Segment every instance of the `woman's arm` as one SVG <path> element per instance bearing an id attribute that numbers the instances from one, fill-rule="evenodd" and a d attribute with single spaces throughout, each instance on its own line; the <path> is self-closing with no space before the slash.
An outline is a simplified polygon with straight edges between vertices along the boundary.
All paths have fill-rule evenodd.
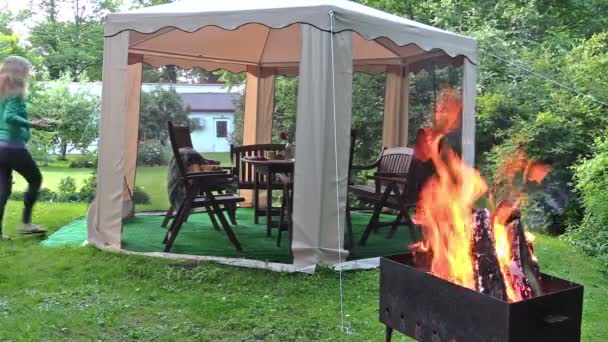
<path id="1" fill-rule="evenodd" d="M 21 97 L 15 97 L 8 100 L 5 109 L 5 120 L 9 123 L 18 126 L 26 127 L 30 127 L 30 123 L 27 119 L 27 115 L 26 108 L 24 101 Z"/>

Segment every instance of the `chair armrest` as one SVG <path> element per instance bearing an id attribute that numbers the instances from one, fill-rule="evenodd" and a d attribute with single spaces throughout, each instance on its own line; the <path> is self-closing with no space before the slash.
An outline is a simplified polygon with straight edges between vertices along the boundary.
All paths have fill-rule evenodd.
<path id="1" fill-rule="evenodd" d="M 366 176 L 366 179 L 370 180 L 374 180 L 377 186 L 378 188 L 380 184 L 382 182 L 390 182 L 398 180 L 402 180 L 404 182 L 406 181 L 408 174 L 406 173 L 394 173 L 378 172 L 373 175 L 369 176 L 371 175 Z"/>
<path id="2" fill-rule="evenodd" d="M 207 172 L 189 172 L 186 174 L 186 178 L 189 179 L 201 179 L 213 177 L 224 176 L 221 178 L 225 178 L 233 176 L 229 174 L 225 171 L 209 171 Z"/>
<path id="3" fill-rule="evenodd" d="M 357 171 L 370 170 L 378 167 L 380 163 L 380 160 L 378 160 L 373 163 L 368 165 L 353 165 L 350 170 Z"/>
<path id="4" fill-rule="evenodd" d="M 404 176 L 397 177 L 391 176 L 380 176 L 374 175 L 376 176 L 368 176 L 368 179 L 372 179 L 377 181 L 378 182 L 393 182 L 399 184 L 407 185 L 408 181 L 404 178 Z"/>
<path id="5" fill-rule="evenodd" d="M 408 173 L 399 173 L 381 172 L 377 172 L 373 175 L 379 177 L 385 177 L 402 178 L 406 178 L 408 175 Z"/>

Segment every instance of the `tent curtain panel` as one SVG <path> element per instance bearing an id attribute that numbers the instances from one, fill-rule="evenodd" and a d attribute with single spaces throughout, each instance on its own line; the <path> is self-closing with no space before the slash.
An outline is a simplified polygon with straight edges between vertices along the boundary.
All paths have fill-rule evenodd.
<path id="1" fill-rule="evenodd" d="M 105 38 L 104 49 L 102 101 L 98 150 L 98 180 L 96 196 L 89 212 L 87 228 L 88 232 L 88 241 L 100 247 L 112 249 L 121 249 L 121 239 L 125 183 L 125 157 L 132 158 L 137 156 L 126 156 L 126 137 L 128 128 L 128 75 L 128 41 L 129 35 L 127 31 L 109 38 Z"/>
<path id="2" fill-rule="evenodd" d="M 263 68 L 252 66 L 247 68 L 245 103 L 244 109 L 243 140 L 243 144 L 247 145 L 271 143 L 272 137 L 272 128 L 274 104 L 275 74 L 276 70 L 272 68 Z M 251 207 L 253 204 L 253 190 L 243 190 L 239 193 L 245 198 L 245 202 L 241 203 L 243 207 Z M 261 191 L 260 196 L 261 207 L 265 207 L 266 200 L 266 194 Z"/>
<path id="3" fill-rule="evenodd" d="M 123 210 L 123 216 L 132 216 L 134 213 L 134 204 L 131 198 L 135 187 L 136 169 L 137 164 L 138 134 L 140 109 L 141 95 L 142 69 L 142 64 L 140 56 L 133 56 L 129 55 L 128 76 L 128 85 L 127 92 L 128 96 L 127 109 L 127 124 L 125 132 L 125 182 L 126 180 L 125 189 L 124 200 L 127 204 Z"/>
<path id="4" fill-rule="evenodd" d="M 408 65 L 389 67 L 386 74 L 385 93 L 385 102 L 383 124 L 383 146 L 388 148 L 408 145 L 409 108 L 410 88 L 410 74 Z"/>
<path id="5" fill-rule="evenodd" d="M 298 161 L 295 166 L 293 226 L 293 243 L 292 247 L 295 266 L 303 266 L 320 263 L 325 264 L 337 264 L 340 254 L 344 258 L 348 255 L 339 243 L 344 230 L 344 223 L 350 137 L 352 92 L 352 32 L 344 32 L 333 35 L 333 59 L 331 34 L 306 25 L 302 31 L 302 51 L 298 89 L 296 125 L 296 154 Z M 336 142 L 337 154 L 333 147 Z M 340 218 L 340 227 L 337 219 Z"/>
<path id="6" fill-rule="evenodd" d="M 253 67 L 249 67 L 247 72 L 245 102 L 243 141 L 244 145 L 271 143 L 272 125 L 272 118 L 274 107 L 275 69 L 270 69 Z"/>

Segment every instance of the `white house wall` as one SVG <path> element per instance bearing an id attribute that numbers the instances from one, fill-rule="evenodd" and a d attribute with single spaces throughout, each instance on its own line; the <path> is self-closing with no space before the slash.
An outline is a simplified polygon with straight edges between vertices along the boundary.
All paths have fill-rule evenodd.
<path id="1" fill-rule="evenodd" d="M 207 112 L 203 113 L 190 113 L 189 116 L 192 119 L 198 119 L 202 127 L 191 132 L 194 149 L 202 153 L 209 152 L 230 152 L 230 145 L 229 138 L 232 134 L 234 130 L 234 113 L 218 113 Z M 227 121 L 227 138 L 218 138 L 216 135 L 216 121 Z"/>

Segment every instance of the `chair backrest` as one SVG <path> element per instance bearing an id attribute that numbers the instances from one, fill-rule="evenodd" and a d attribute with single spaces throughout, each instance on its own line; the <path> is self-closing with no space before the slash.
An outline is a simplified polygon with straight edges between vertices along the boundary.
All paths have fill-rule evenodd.
<path id="1" fill-rule="evenodd" d="M 179 145 L 184 143 L 183 139 L 179 141 L 178 140 L 177 136 L 184 133 L 184 127 L 187 129 L 189 138 L 189 128 L 186 126 L 175 126 L 172 122 L 168 121 L 168 126 L 169 138 L 174 158 L 178 166 L 179 171 L 182 177 L 186 177 L 187 173 L 186 166 L 185 166 L 180 154 L 179 149 L 185 147 L 193 147 L 190 139 L 190 146 L 186 145 Z"/>
<path id="2" fill-rule="evenodd" d="M 255 174 L 252 165 L 247 163 L 242 159 L 245 157 L 260 156 L 264 156 L 266 152 L 273 151 L 277 153 L 285 151 L 285 144 L 257 144 L 253 145 L 247 145 L 237 146 L 231 145 L 230 150 L 231 161 L 233 168 L 233 172 L 238 178 L 241 185 L 245 185 L 245 189 L 249 185 L 253 186 Z"/>
<path id="3" fill-rule="evenodd" d="M 418 200 L 421 191 L 423 187 L 430 178 L 435 174 L 435 170 L 433 165 L 431 161 L 423 162 L 414 158 L 411 163 L 410 168 L 407 177 L 407 192 L 404 192 L 405 200 L 408 203 L 416 203 Z"/>
<path id="4" fill-rule="evenodd" d="M 178 147 L 178 149 L 181 148 L 193 148 L 193 143 L 192 143 L 190 127 L 185 125 L 173 125 L 173 132 L 175 137 L 175 141 Z"/>
<path id="5" fill-rule="evenodd" d="M 377 173 L 408 173 L 412 160 L 414 152 L 414 149 L 407 147 L 394 147 L 392 148 L 387 148 L 383 151 L 378 168 Z"/>

